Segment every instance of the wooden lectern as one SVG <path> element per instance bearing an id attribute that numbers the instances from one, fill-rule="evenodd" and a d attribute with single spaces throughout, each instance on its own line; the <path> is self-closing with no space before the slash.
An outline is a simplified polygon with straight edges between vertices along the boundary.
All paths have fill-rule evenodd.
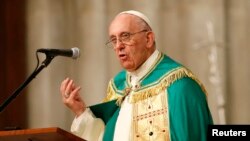
<path id="1" fill-rule="evenodd" d="M 56 127 L 52 127 L 50 128 L 46 128 L 32 129 L 20 130 L 4 131 L 0 131 L 0 141 L 86 141 L 60 128 Z"/>

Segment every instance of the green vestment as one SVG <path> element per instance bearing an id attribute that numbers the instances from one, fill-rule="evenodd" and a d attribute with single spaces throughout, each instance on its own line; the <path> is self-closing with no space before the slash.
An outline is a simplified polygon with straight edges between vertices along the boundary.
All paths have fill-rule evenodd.
<path id="1" fill-rule="evenodd" d="M 142 78 L 140 86 L 135 92 L 135 95 L 131 102 L 138 108 L 134 113 L 139 115 L 133 115 L 135 120 L 133 120 L 133 130 L 130 132 L 135 132 L 133 140 L 150 140 L 150 136 L 154 136 L 154 140 L 188 141 L 204 141 L 206 140 L 208 124 L 214 124 L 209 110 L 206 97 L 207 94 L 203 86 L 188 69 L 173 60 L 166 55 L 160 54 L 157 61 L 146 75 Z M 126 93 L 126 89 L 130 88 L 131 86 L 127 72 L 124 70 L 119 73 L 110 81 L 107 92 L 107 96 L 103 103 L 89 107 L 95 115 L 95 116 L 102 119 L 106 125 L 103 140 L 106 141 L 112 141 L 114 134 L 116 121 L 119 114 L 120 108 L 117 101 L 122 102 L 123 97 Z M 164 91 L 164 96 L 161 96 L 158 101 L 163 102 L 164 107 L 148 113 L 144 113 L 147 109 L 141 114 L 139 109 L 142 109 L 142 102 L 158 96 Z M 165 121 L 159 122 L 167 125 L 153 125 L 154 128 L 145 130 L 147 127 L 137 127 L 145 125 L 143 124 L 149 122 L 158 123 L 160 119 Z M 155 105 L 154 100 L 151 104 Z M 156 116 L 160 115 L 162 117 L 153 117 Z M 152 107 L 148 106 L 149 110 Z M 142 118 L 145 121 L 141 121 Z M 164 103 L 164 98 L 166 102 Z M 153 119 L 157 119 L 157 121 Z"/>

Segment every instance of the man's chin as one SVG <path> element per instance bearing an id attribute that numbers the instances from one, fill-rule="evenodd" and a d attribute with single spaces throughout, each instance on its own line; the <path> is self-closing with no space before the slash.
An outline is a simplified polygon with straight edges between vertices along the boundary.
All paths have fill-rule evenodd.
<path id="1" fill-rule="evenodd" d="M 134 68 L 130 66 L 122 65 L 123 68 L 130 72 L 133 72 L 135 69 Z"/>

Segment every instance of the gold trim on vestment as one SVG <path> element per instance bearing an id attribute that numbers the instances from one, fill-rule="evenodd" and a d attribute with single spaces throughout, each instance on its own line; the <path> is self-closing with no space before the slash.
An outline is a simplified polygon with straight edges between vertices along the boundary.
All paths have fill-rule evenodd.
<path id="1" fill-rule="evenodd" d="M 206 95 L 207 97 L 207 93 L 204 86 L 203 85 L 193 74 L 191 71 L 186 68 L 182 67 L 180 67 L 173 70 L 162 77 L 159 81 L 155 83 L 151 86 L 146 86 L 139 89 L 141 90 L 136 91 L 133 96 L 132 96 L 130 101 L 131 103 L 135 103 L 139 101 L 143 100 L 156 95 L 161 91 L 166 89 L 168 87 L 174 82 L 179 79 L 185 77 L 190 77 L 200 85 L 203 91 Z M 118 101 L 122 101 L 122 97 L 126 95 L 124 90 L 123 95 L 120 95 L 115 92 L 113 86 L 112 82 L 110 80 L 107 91 L 107 96 L 104 100 L 104 102 L 116 99 L 118 99 Z M 118 105 L 122 104 L 118 102 Z"/>
<path id="2" fill-rule="evenodd" d="M 184 77 L 189 77 L 198 83 L 201 87 L 204 93 L 207 95 L 207 93 L 204 87 L 200 81 L 194 76 L 192 72 L 187 69 L 183 67 L 178 67 L 180 68 L 177 68 L 163 76 L 158 82 L 154 83 L 154 85 L 150 86 L 146 86 L 141 88 L 138 91 L 134 92 L 133 96 L 131 96 L 131 100 L 130 101 L 131 103 L 135 103 L 142 100 L 146 99 L 150 97 L 152 97 L 158 94 L 159 94 L 160 91 L 166 90 L 166 88 L 170 86 L 175 81 Z M 118 98 L 118 101 L 122 101 L 122 96 L 120 96 L 116 98 Z M 122 104 L 121 103 L 118 102 L 118 105 Z M 125 92 L 124 95 L 125 97 Z"/>
<path id="3" fill-rule="evenodd" d="M 108 85 L 107 91 L 107 95 L 105 99 L 104 98 L 103 102 L 107 102 L 112 100 L 117 99 L 122 96 L 120 95 L 118 95 L 114 90 L 113 86 L 111 85 L 113 85 L 111 80 Z"/>
<path id="4" fill-rule="evenodd" d="M 167 91 L 162 91 L 157 95 L 149 98 L 138 102 L 133 104 L 133 122 L 132 120 L 133 128 L 133 134 L 132 132 L 133 137 L 133 141 L 169 141 L 170 137 L 169 133 L 169 123 L 167 95 Z"/>

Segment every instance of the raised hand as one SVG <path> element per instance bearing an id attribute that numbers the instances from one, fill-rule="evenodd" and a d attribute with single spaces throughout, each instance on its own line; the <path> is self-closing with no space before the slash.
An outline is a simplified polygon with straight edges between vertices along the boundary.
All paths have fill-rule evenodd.
<path id="1" fill-rule="evenodd" d="M 80 91 L 81 87 L 74 84 L 74 81 L 68 78 L 66 78 L 66 79 L 62 81 L 60 88 L 61 96 L 62 94 L 62 99 L 63 103 L 75 113 L 76 117 L 80 116 L 85 110 L 86 109 L 86 105 L 80 96 Z"/>

